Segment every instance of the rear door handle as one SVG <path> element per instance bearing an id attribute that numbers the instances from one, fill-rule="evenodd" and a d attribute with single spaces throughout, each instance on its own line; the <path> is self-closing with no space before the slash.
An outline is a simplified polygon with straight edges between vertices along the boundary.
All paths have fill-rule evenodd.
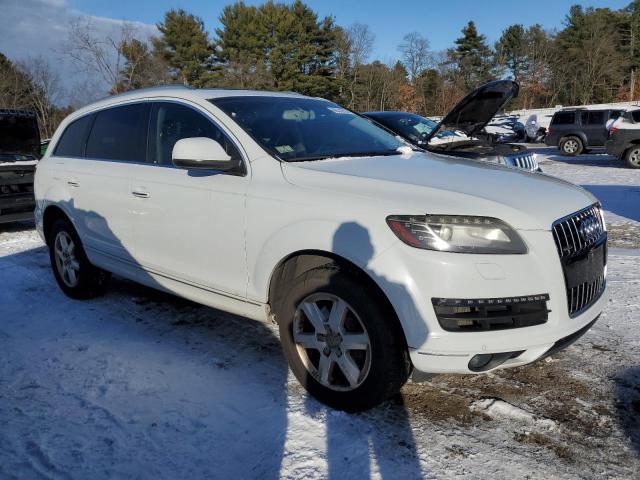
<path id="1" fill-rule="evenodd" d="M 148 192 L 141 190 L 134 190 L 130 193 L 136 197 L 141 198 L 147 198 L 150 196 Z"/>
<path id="2" fill-rule="evenodd" d="M 74 187 L 78 187 L 80 186 L 79 182 L 78 182 L 74 179 L 68 179 L 67 182 L 68 185 Z"/>

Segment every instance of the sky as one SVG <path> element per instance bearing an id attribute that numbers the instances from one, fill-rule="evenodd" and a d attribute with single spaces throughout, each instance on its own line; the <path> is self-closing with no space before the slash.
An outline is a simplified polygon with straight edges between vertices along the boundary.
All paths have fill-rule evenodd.
<path id="1" fill-rule="evenodd" d="M 470 1 L 458 0 L 433 1 L 421 0 L 305 0 L 321 16 L 333 16 L 337 24 L 346 27 L 355 22 L 367 24 L 376 35 L 372 57 L 389 63 L 399 57 L 398 46 L 406 33 L 417 31 L 430 41 L 432 50 L 439 51 L 449 48 L 460 34 L 461 28 L 470 20 L 474 20 L 481 34 L 485 34 L 489 43 L 493 44 L 507 26 L 519 22 L 526 26 L 539 23 L 548 29 L 560 28 L 571 5 L 579 3 L 586 7 L 607 7 L 619 10 L 632 0 L 579 1 L 575 0 L 545 0 L 508 2 L 497 0 Z M 75 86 L 82 76 L 76 66 L 64 55 L 69 23 L 73 19 L 79 17 L 90 21 L 96 36 L 105 36 L 118 30 L 123 21 L 134 22 L 143 38 L 158 33 L 155 24 L 161 21 L 165 12 L 172 8 L 182 8 L 201 17 L 211 35 L 219 25 L 218 18 L 222 10 L 232 0 L 194 0 L 181 2 L 165 0 L 0 0 L 0 51 L 14 61 L 41 56 L 48 58 L 60 74 L 67 89 L 78 91 Z M 245 0 L 246 4 L 259 4 L 264 2 L 255 0 Z"/>
<path id="2" fill-rule="evenodd" d="M 480 32 L 486 35 L 491 44 L 498 39 L 503 29 L 514 23 L 521 23 L 526 26 L 538 23 L 549 29 L 561 27 L 565 16 L 571 5 L 579 3 L 586 7 L 607 7 L 618 9 L 628 5 L 632 0 L 589 1 L 567 0 L 546 0 L 506 2 L 502 0 L 483 0 L 479 1 L 459 0 L 432 1 L 426 0 L 335 0 L 307 0 L 306 3 L 322 16 L 334 16 L 338 24 L 345 26 L 355 22 L 368 24 L 376 34 L 374 56 L 383 59 L 397 57 L 397 46 L 402 42 L 402 36 L 411 31 L 417 31 L 427 37 L 435 51 L 447 49 L 459 35 L 462 27 L 470 20 L 474 20 Z M 135 20 L 147 23 L 158 23 L 167 9 L 180 7 L 203 18 L 206 27 L 211 32 L 219 26 L 218 17 L 223 7 L 231 1 L 224 0 L 198 0 L 179 2 L 167 0 L 143 1 L 119 0 L 70 0 L 74 8 L 91 14 L 114 18 Z M 259 4 L 264 2 L 248 0 L 246 4 Z"/>

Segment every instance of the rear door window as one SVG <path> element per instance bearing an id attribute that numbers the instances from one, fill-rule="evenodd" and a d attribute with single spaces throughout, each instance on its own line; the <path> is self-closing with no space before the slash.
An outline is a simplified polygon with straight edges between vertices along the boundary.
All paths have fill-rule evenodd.
<path id="1" fill-rule="evenodd" d="M 84 156 L 84 152 L 88 133 L 94 119 L 94 115 L 87 115 L 76 120 L 67 126 L 57 144 L 53 156 L 74 157 L 79 158 Z"/>
<path id="2" fill-rule="evenodd" d="M 146 162 L 146 147 L 149 110 L 149 103 L 141 103 L 111 108 L 98 112 L 87 142 L 86 157 L 98 159 L 139 162 Z"/>
<path id="3" fill-rule="evenodd" d="M 588 113 L 588 122 L 586 122 L 590 125 L 603 125 L 605 122 L 605 112 L 603 111 L 591 111 L 589 112 Z"/>
<path id="4" fill-rule="evenodd" d="M 560 113 L 556 113 L 553 119 L 552 123 L 556 125 L 568 124 L 572 124 L 575 123 L 575 112 L 558 112 Z"/>
<path id="5" fill-rule="evenodd" d="M 640 110 L 636 110 L 636 111 L 631 112 L 632 118 L 633 118 L 634 122 L 640 123 Z"/>

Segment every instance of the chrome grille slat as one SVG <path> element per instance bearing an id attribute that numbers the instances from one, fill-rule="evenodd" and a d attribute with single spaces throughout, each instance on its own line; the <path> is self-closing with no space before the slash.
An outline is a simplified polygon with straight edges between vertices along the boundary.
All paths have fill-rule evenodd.
<path id="1" fill-rule="evenodd" d="M 589 207 L 557 221 L 552 226 L 553 237 L 561 260 L 564 264 L 576 257 L 583 257 L 593 247 L 600 244 L 604 235 L 606 235 L 600 205 L 593 205 Z M 589 307 L 603 292 L 605 284 L 604 271 L 600 275 L 584 283 L 571 287 L 567 286 L 567 304 L 570 317 Z"/>
<path id="2" fill-rule="evenodd" d="M 534 171 L 538 169 L 538 164 L 536 159 L 533 153 L 525 153 L 525 154 L 509 156 L 509 160 L 506 162 L 514 166 L 524 169 Z"/>

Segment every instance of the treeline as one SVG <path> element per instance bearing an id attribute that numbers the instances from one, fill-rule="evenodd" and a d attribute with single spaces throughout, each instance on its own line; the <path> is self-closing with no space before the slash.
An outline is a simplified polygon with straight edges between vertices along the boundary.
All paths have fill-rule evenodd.
<path id="1" fill-rule="evenodd" d="M 171 83 L 181 83 L 198 87 L 219 87 L 293 91 L 328 98 L 358 111 L 399 109 L 437 116 L 447 111 L 467 92 L 482 83 L 497 78 L 513 78 L 521 84 L 521 94 L 509 107 L 524 108 L 634 100 L 640 99 L 640 89 L 636 81 L 640 57 L 640 0 L 636 0 L 623 9 L 570 7 L 560 31 L 549 31 L 538 25 L 527 27 L 517 23 L 507 27 L 493 46 L 470 20 L 450 49 L 439 52 L 432 51 L 428 38 L 420 32 L 409 32 L 398 47 L 398 58 L 390 63 L 371 58 L 376 36 L 366 24 L 337 25 L 332 17 L 321 18 L 300 0 L 287 5 L 270 1 L 258 6 L 250 6 L 239 2 L 226 6 L 220 14 L 220 27 L 209 33 L 201 19 L 182 9 L 168 11 L 157 26 L 159 34 L 152 38 L 142 38 L 132 24 L 125 24 L 116 36 L 104 39 L 94 37 L 90 23 L 79 21 L 70 26 L 66 55 L 90 78 L 98 78 L 107 91 L 113 94 L 136 88 Z M 28 64 L 15 64 L 0 56 L 0 106 L 30 106 L 39 103 L 48 133 L 59 118 L 56 97 L 59 81 L 43 58 Z"/>

